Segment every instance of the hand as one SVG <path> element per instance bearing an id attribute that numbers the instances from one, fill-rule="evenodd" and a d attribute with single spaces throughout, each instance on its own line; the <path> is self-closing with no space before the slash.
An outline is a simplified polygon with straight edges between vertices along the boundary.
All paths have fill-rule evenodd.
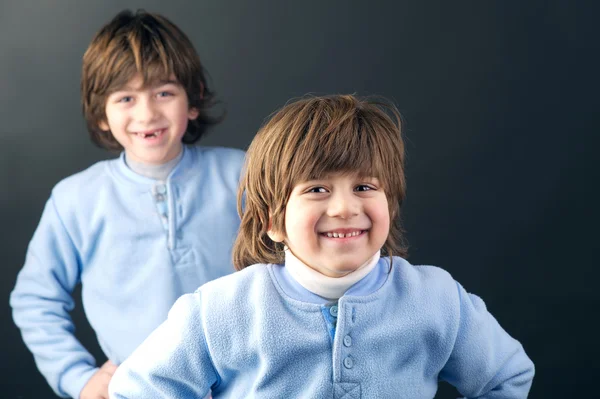
<path id="1" fill-rule="evenodd" d="M 113 375 L 117 368 L 117 366 L 108 359 L 102 366 L 89 380 L 83 388 L 80 394 L 80 399 L 109 399 L 108 388 L 109 383 Z"/>

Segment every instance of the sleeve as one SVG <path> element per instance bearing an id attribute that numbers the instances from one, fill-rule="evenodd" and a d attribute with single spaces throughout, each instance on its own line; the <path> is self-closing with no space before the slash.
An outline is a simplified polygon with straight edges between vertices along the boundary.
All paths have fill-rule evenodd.
<path id="1" fill-rule="evenodd" d="M 127 360 L 118 367 L 109 384 L 109 395 L 110 399 L 139 398 L 201 398 L 208 394 L 210 389 L 218 385 L 220 379 L 214 368 L 206 343 L 200 306 L 199 293 L 182 295 L 170 310 L 168 317 L 132 354 Z"/>
<path id="2" fill-rule="evenodd" d="M 47 202 L 39 224 L 28 247 L 25 263 L 17 278 L 16 284 L 10 298 L 14 322 L 20 329 L 24 342 L 32 353 L 38 368 L 58 396 L 78 398 L 80 391 L 97 369 L 93 357 L 74 336 L 74 327 L 69 313 L 74 307 L 72 292 L 80 278 L 80 265 L 76 249 L 57 212 L 52 196 Z"/>
<path id="3" fill-rule="evenodd" d="M 459 392 L 467 398 L 498 399 L 527 398 L 532 382 L 534 374 L 534 365 L 525 352 L 521 344 L 507 333 L 487 310 L 483 301 L 475 295 L 467 293 L 461 285 L 457 283 L 460 308 L 460 322 L 454 346 L 447 363 L 440 373 L 439 377 L 456 387 Z"/>

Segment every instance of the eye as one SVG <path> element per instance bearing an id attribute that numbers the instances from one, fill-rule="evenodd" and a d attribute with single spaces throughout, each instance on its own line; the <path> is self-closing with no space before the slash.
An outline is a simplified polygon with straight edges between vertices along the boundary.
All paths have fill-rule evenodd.
<path id="1" fill-rule="evenodd" d="M 122 96 L 124 97 L 120 97 L 117 101 L 119 103 L 128 103 L 132 101 L 133 99 L 133 97 L 129 96 Z"/>
<path id="2" fill-rule="evenodd" d="M 174 94 L 168 91 L 162 91 L 157 94 L 158 97 L 168 97 L 173 95 Z"/>
<path id="3" fill-rule="evenodd" d="M 369 185 L 363 185 L 365 184 L 356 186 L 355 191 L 366 191 L 375 190 L 375 188 Z"/>
<path id="4" fill-rule="evenodd" d="M 327 191 L 324 187 L 320 186 L 310 187 L 306 192 L 309 193 L 326 193 Z"/>

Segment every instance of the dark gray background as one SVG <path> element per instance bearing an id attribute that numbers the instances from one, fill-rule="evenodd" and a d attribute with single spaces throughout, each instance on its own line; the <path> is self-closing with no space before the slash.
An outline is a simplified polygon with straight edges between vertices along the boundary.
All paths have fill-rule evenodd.
<path id="1" fill-rule="evenodd" d="M 164 14 L 180 26 L 193 40 L 229 116 L 202 143 L 246 148 L 263 119 L 290 98 L 306 94 L 350 93 L 383 95 L 395 100 L 406 121 L 408 199 L 402 211 L 411 249 L 409 261 L 443 266 L 470 291 L 483 297 L 491 311 L 511 334 L 521 341 L 538 368 L 530 398 L 579 398 L 595 396 L 599 352 L 595 318 L 599 315 L 597 234 L 598 136 L 598 34 L 590 1 L 411 1 L 132 1 L 43 1 L 1 0 L 0 11 L 0 214 L 2 223 L 0 297 L 0 393 L 1 398 L 44 398 L 52 396 L 12 321 L 7 299 L 52 186 L 61 179 L 111 155 L 91 145 L 80 113 L 79 86 L 81 57 L 94 33 L 120 9 L 141 7 Z M 93 334 L 78 306 L 74 314 L 80 339 L 103 361 Z M 443 385 L 437 397 L 453 397 L 452 390 Z"/>

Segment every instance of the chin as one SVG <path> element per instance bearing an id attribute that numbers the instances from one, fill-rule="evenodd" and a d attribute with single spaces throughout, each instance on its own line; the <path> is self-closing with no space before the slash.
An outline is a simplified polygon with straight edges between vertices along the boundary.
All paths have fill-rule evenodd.
<path id="1" fill-rule="evenodd" d="M 333 267 L 329 269 L 331 271 L 341 276 L 344 275 L 351 273 L 357 270 L 359 266 L 360 265 L 354 266 L 349 266 L 345 265 L 342 267 L 343 266 L 337 267 Z"/>
<path id="2" fill-rule="evenodd" d="M 347 273 L 352 272 L 359 268 L 366 260 L 363 262 L 357 263 L 356 258 L 351 261 L 345 262 L 334 267 L 333 270 L 336 270 L 340 272 L 345 272 Z"/>

